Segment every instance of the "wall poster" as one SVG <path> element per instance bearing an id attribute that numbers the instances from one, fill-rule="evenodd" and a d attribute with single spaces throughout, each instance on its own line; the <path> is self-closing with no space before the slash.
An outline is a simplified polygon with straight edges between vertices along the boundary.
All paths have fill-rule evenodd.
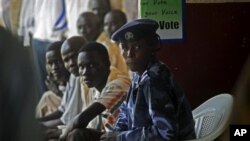
<path id="1" fill-rule="evenodd" d="M 138 9 L 138 14 L 139 18 L 149 18 L 158 21 L 159 25 L 157 32 L 160 36 L 164 43 L 165 42 L 177 40 L 182 40 L 183 38 L 183 30 L 184 26 L 183 21 L 183 14 L 184 0 L 139 0 Z"/>

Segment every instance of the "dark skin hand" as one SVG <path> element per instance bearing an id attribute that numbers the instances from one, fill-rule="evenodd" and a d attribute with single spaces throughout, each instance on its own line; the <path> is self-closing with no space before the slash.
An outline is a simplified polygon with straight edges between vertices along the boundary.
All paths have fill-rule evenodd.
<path id="1" fill-rule="evenodd" d="M 50 127 L 47 127 L 42 124 L 39 124 L 40 130 L 42 134 L 42 135 L 44 138 L 44 140 L 55 139 L 59 139 L 60 134 L 61 136 L 62 130 L 57 128 L 58 127 L 52 127 L 54 128 Z"/>
<path id="2" fill-rule="evenodd" d="M 62 91 L 59 90 L 58 85 L 57 83 L 48 76 L 47 75 L 47 80 L 46 78 L 45 83 L 48 89 L 52 91 L 59 96 L 62 97 L 63 94 Z"/>
<path id="3" fill-rule="evenodd" d="M 66 128 L 64 133 L 60 136 L 60 140 L 63 141 L 65 140 L 69 132 L 71 132 L 73 129 L 78 128 L 86 128 L 89 122 L 99 114 L 103 112 L 106 108 L 101 104 L 96 102 L 92 104 L 91 104 L 86 110 L 82 112 L 73 119 L 71 123 L 68 124 Z"/>

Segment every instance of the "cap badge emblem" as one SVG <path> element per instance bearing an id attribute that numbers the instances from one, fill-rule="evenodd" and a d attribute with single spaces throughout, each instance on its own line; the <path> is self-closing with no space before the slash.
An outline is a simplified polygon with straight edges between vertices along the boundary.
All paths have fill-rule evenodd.
<path id="1" fill-rule="evenodd" d="M 134 38 L 134 34 L 131 32 L 126 32 L 125 35 L 125 39 L 128 40 L 132 40 Z"/>

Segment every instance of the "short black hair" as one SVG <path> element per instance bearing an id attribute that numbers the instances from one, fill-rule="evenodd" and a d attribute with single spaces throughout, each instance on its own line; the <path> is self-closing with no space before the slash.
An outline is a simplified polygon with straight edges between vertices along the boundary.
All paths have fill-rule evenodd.
<path id="1" fill-rule="evenodd" d="M 60 52 L 62 44 L 63 44 L 63 41 L 57 41 L 55 42 L 54 42 L 48 46 L 48 49 L 47 47 L 46 52 L 52 51 L 56 51 L 55 50 Z"/>
<path id="2" fill-rule="evenodd" d="M 111 10 L 111 4 L 110 0 L 96 0 L 96 1 L 101 3 L 102 4 L 107 4 L 108 7 L 106 8 L 109 10 Z M 94 0 L 90 0 L 88 3 L 88 7 L 90 8 L 92 3 L 90 3 Z"/>
<path id="3" fill-rule="evenodd" d="M 110 11 L 105 15 L 109 14 L 113 14 L 115 17 L 119 17 L 119 20 L 122 20 L 120 22 L 124 24 L 127 23 L 127 18 L 126 14 L 122 11 L 118 9 L 114 9 Z"/>
<path id="4" fill-rule="evenodd" d="M 94 17 L 92 18 L 94 19 L 96 24 L 99 26 L 101 26 L 101 22 L 98 16 L 92 12 L 88 11 L 84 11 L 86 12 L 82 12 L 78 17 L 77 21 L 79 21 L 80 18 L 89 19 L 90 17 Z"/>
<path id="5" fill-rule="evenodd" d="M 102 59 L 104 64 L 108 66 L 110 66 L 110 64 L 109 55 L 107 50 L 105 46 L 99 43 L 95 42 L 90 42 L 85 45 L 80 48 L 79 53 L 84 52 L 94 52 L 98 54 Z"/>

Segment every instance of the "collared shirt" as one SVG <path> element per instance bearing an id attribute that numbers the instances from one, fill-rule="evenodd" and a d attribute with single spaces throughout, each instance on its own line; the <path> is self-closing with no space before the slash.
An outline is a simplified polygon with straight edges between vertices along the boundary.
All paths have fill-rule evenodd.
<path id="1" fill-rule="evenodd" d="M 98 116 L 90 122 L 87 127 L 96 129 L 100 130 L 104 130 L 105 127 L 107 131 L 109 127 L 110 128 L 116 119 L 116 116 L 120 105 L 125 98 L 130 84 L 131 82 L 129 78 L 114 67 L 110 67 L 111 69 L 107 82 L 105 86 L 100 93 L 96 88 L 89 88 L 88 93 L 86 93 L 82 96 L 84 105 L 83 110 L 87 108 L 90 104 L 94 102 L 98 102 L 105 106 L 107 110 L 102 113 L 103 114 Z M 83 84 L 82 87 L 86 87 Z"/>
<path id="2" fill-rule="evenodd" d="M 119 116 L 118 121 L 115 127 L 115 130 L 120 132 L 117 137 L 118 140 L 127 141 L 150 140 L 159 141 L 164 140 L 166 141 L 190 139 L 195 138 L 194 122 L 190 106 L 182 90 L 178 85 L 174 79 L 168 68 L 162 63 L 154 59 L 144 73 L 140 76 L 134 72 L 133 76 L 132 83 L 129 90 L 127 99 L 121 106 L 121 112 Z"/>

